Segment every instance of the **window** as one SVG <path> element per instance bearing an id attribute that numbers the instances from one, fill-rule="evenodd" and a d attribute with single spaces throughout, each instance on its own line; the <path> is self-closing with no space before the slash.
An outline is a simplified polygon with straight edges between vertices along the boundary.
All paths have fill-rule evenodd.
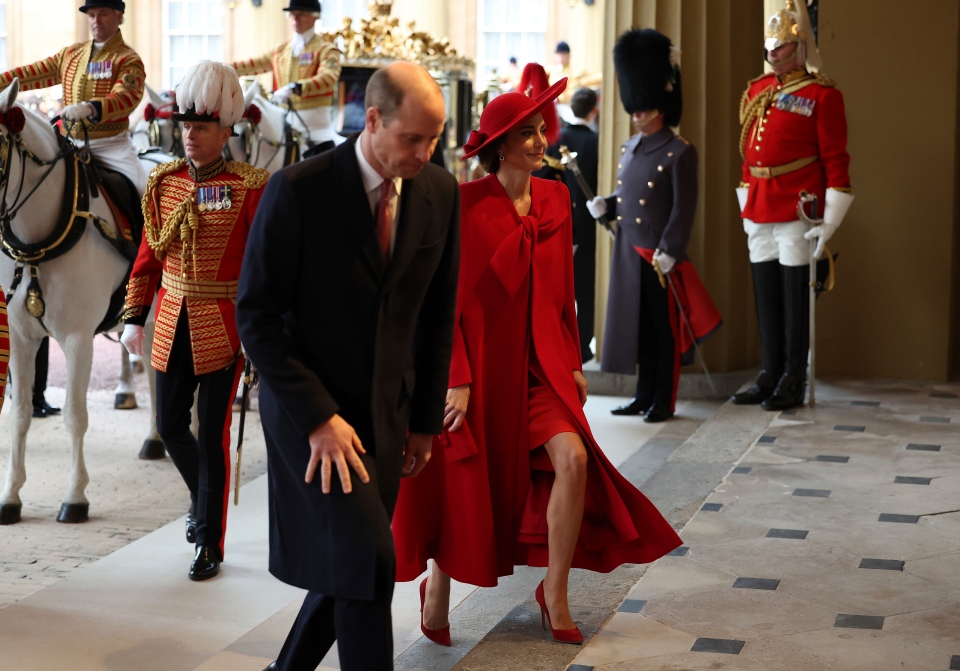
<path id="1" fill-rule="evenodd" d="M 360 20 L 368 16 L 366 0 L 323 0 L 321 18 L 319 22 L 318 31 L 321 26 L 324 30 L 339 29 L 342 25 L 342 17 L 350 17 L 353 21 L 354 28 L 358 29 Z"/>
<path id="2" fill-rule="evenodd" d="M 547 27 L 547 0 L 478 0 L 477 75 L 482 82 L 496 69 L 501 73 L 511 57 L 516 57 L 520 68 L 530 61 L 541 62 L 548 71 L 553 63 L 542 63 L 545 56 L 545 35 Z"/>
<path id="3" fill-rule="evenodd" d="M 7 29 L 6 14 L 7 4 L 6 0 L 0 0 L 0 72 L 4 72 L 8 70 L 7 41 Z"/>
<path id="4" fill-rule="evenodd" d="M 175 87 L 189 68 L 204 59 L 223 61 L 223 0 L 164 0 L 163 5 L 163 87 L 168 90 Z"/>

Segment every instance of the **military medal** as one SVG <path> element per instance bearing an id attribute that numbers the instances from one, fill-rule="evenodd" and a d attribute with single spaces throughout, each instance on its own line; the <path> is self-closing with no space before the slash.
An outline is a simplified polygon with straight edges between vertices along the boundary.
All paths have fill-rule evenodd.
<path id="1" fill-rule="evenodd" d="M 793 113 L 808 117 L 812 117 L 813 109 L 817 100 L 789 94 L 781 93 L 778 98 L 774 106 L 779 110 Z"/>
<path id="2" fill-rule="evenodd" d="M 207 207 L 206 200 L 206 189 L 200 189 L 197 191 L 198 211 L 202 212 L 206 211 Z"/>
<path id="3" fill-rule="evenodd" d="M 232 192 L 232 187 L 228 185 L 224 187 L 225 193 L 223 203 L 224 209 L 230 210 L 232 206 L 232 198 L 231 200 Z"/>
<path id="4" fill-rule="evenodd" d="M 314 60 L 314 53 L 310 51 L 304 51 L 299 56 L 299 65 L 303 66 L 312 64 Z"/>
<path id="5" fill-rule="evenodd" d="M 112 79 L 112 61 L 95 61 L 88 64 L 88 75 L 95 80 Z"/>
<path id="6" fill-rule="evenodd" d="M 204 187 L 198 188 L 197 197 L 198 209 L 200 212 L 229 210 L 232 206 L 232 187 L 228 185 Z"/>

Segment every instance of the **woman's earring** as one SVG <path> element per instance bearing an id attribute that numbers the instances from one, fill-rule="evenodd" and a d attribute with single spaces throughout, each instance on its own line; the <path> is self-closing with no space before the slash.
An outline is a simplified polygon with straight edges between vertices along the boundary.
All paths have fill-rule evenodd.
<path id="1" fill-rule="evenodd" d="M 498 149 L 498 155 L 499 161 L 504 161 L 505 159 L 504 154 L 503 156 L 502 150 Z"/>

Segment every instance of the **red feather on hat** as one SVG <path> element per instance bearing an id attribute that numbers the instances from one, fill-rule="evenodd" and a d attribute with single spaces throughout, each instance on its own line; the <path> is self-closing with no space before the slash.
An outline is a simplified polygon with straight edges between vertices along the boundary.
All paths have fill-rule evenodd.
<path id="1" fill-rule="evenodd" d="M 525 94 L 529 97 L 535 98 L 543 93 L 549 86 L 548 76 L 543 66 L 535 62 L 530 62 L 524 68 L 520 81 L 516 90 Z M 558 114 L 555 102 L 553 102 L 542 109 L 541 113 L 547 128 L 547 139 L 550 144 L 556 144 L 560 136 L 560 126 Z"/>

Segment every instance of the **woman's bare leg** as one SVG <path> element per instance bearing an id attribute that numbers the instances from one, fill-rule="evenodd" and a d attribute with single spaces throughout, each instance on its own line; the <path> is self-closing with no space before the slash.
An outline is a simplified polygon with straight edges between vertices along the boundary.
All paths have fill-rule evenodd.
<path id="1" fill-rule="evenodd" d="M 427 629 L 437 630 L 448 626 L 449 601 L 450 593 L 450 577 L 441 570 L 434 560 L 431 573 L 427 582 L 423 612 L 423 624 Z"/>
<path id="2" fill-rule="evenodd" d="M 547 510 L 549 556 L 547 573 L 544 582 L 544 593 L 552 625 L 556 629 L 569 629 L 575 626 L 570 613 L 567 597 L 568 577 L 581 526 L 584 508 L 587 468 L 587 453 L 580 436 L 575 433 L 566 432 L 555 435 L 544 445 L 554 468 L 555 475 Z"/>

